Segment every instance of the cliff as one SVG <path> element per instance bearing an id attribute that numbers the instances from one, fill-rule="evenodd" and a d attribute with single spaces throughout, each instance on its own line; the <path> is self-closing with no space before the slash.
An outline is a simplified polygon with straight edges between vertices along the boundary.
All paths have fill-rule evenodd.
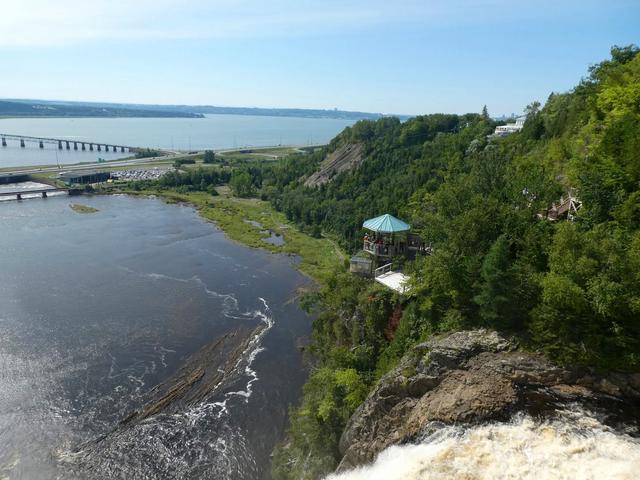
<path id="1" fill-rule="evenodd" d="M 343 456 L 337 471 L 343 471 L 373 461 L 379 452 L 392 445 L 410 443 L 446 425 L 478 424 L 492 420 L 507 420 L 517 412 L 524 412 L 536 416 L 551 416 L 559 405 L 570 403 L 580 405 L 601 412 L 604 422 L 615 427 L 624 423 L 626 432 L 637 435 L 640 416 L 640 374 L 610 374 L 606 377 L 600 376 L 589 370 L 563 368 L 534 353 L 520 351 L 515 341 L 502 337 L 495 331 L 480 330 L 464 331 L 433 339 L 416 346 L 402 358 L 398 366 L 381 378 L 376 387 L 351 417 L 340 440 L 340 451 Z"/>
<path id="2" fill-rule="evenodd" d="M 317 187 L 329 182 L 332 178 L 341 173 L 350 171 L 358 167 L 364 159 L 364 145 L 359 143 L 357 144 L 347 144 L 338 148 L 326 157 L 322 162 L 318 171 L 309 176 L 303 184 L 307 187 Z"/>

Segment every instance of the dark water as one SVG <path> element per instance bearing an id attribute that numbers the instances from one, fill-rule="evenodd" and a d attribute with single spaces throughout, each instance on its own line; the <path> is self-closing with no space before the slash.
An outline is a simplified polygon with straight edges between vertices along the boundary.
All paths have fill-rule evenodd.
<path id="1" fill-rule="evenodd" d="M 246 248 L 226 240 L 222 233 L 200 219 L 191 208 L 164 204 L 161 200 L 120 197 L 83 197 L 80 202 L 100 210 L 93 214 L 78 214 L 70 209 L 68 197 L 2 203 L 0 213 L 0 478 L 69 478 L 71 470 L 82 478 L 264 478 L 272 445 L 282 436 L 288 405 L 297 400 L 305 374 L 295 342 L 309 333 L 310 319 L 289 301 L 295 288 L 308 281 L 292 268 L 292 259 Z M 271 326 L 254 344 L 241 365 L 240 377 L 233 390 L 172 415 L 158 415 L 139 424 L 107 449 L 79 463 L 76 453 L 78 446 L 108 432 L 133 409 L 139 406 L 148 390 L 174 373 L 184 358 L 229 329 L 238 325 Z"/>

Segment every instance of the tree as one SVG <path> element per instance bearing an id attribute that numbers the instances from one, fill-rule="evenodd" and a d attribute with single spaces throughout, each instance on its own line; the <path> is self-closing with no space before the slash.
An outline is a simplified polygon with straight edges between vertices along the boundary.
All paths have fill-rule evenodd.
<path id="1" fill-rule="evenodd" d="M 488 112 L 487 105 L 484 105 L 482 111 L 481 115 L 484 120 L 489 120 L 490 117 Z"/>
<path id="2" fill-rule="evenodd" d="M 255 194 L 255 188 L 254 188 L 251 175 L 245 171 L 234 173 L 231 178 L 229 183 L 230 187 L 236 196 L 241 197 L 249 197 Z"/>
<path id="3" fill-rule="evenodd" d="M 493 244 L 482 262 L 481 273 L 482 282 L 480 288 L 480 293 L 474 297 L 474 301 L 480 308 L 480 315 L 487 325 L 504 328 L 508 326 L 508 311 L 510 300 L 509 290 L 511 285 L 509 277 L 510 257 L 510 241 L 502 234 Z"/>
<path id="4" fill-rule="evenodd" d="M 207 164 L 211 164 L 215 162 L 215 152 L 211 150 L 206 150 L 204 154 L 204 156 L 203 163 Z"/>

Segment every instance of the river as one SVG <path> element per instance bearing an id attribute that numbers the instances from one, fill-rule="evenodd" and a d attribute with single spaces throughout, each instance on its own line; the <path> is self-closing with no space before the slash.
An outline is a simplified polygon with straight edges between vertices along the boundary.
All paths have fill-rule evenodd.
<path id="1" fill-rule="evenodd" d="M 310 333 L 310 319 L 290 300 L 295 289 L 310 281 L 296 271 L 293 258 L 246 248 L 230 241 L 211 224 L 203 221 L 191 207 L 166 204 L 158 199 L 117 196 L 82 197 L 81 202 L 99 211 L 82 215 L 70 209 L 68 196 L 2 203 L 0 211 L 0 478 L 23 479 L 83 478 L 265 478 L 273 445 L 283 437 L 288 406 L 298 399 L 306 374 L 297 344 Z M 171 377 L 189 356 L 219 336 L 239 326 L 264 329 L 253 339 L 237 366 L 235 382 L 210 397 L 176 412 L 152 416 L 108 445 L 81 457 L 83 446 L 110 433 L 131 411 L 140 407 L 151 388 Z"/>
<path id="2" fill-rule="evenodd" d="M 207 115 L 203 118 L 20 118 L 0 119 L 0 133 L 30 136 L 39 136 L 74 141 L 88 141 L 130 146 L 168 149 L 189 150 L 218 149 L 280 145 L 306 145 L 326 143 L 355 121 L 343 119 L 278 117 L 239 115 Z M 96 161 L 100 158 L 108 160 L 124 157 L 121 153 L 73 150 L 58 150 L 57 145 L 45 144 L 45 148 L 40 150 L 37 144 L 29 143 L 23 150 L 16 141 L 9 141 L 7 147 L 0 147 L 0 168 L 24 165 L 69 164 L 87 161 Z"/>

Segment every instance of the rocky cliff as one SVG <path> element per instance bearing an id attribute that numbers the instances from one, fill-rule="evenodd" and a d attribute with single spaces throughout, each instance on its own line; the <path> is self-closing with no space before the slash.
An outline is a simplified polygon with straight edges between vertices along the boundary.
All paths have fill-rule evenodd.
<path id="1" fill-rule="evenodd" d="M 318 171 L 309 176 L 303 184 L 307 187 L 317 187 L 331 181 L 332 178 L 340 173 L 352 170 L 358 167 L 364 159 L 364 151 L 365 149 L 363 144 L 347 144 L 338 148 L 323 160 Z"/>
<path id="2" fill-rule="evenodd" d="M 576 403 L 600 412 L 604 422 L 614 426 L 623 424 L 628 434 L 638 435 L 640 414 L 640 374 L 609 374 L 605 377 L 588 370 L 562 368 L 553 364 L 540 355 L 519 350 L 516 342 L 492 331 L 476 330 L 455 333 L 428 341 L 415 347 L 403 357 L 399 365 L 383 377 L 362 405 L 358 408 L 349 421 L 340 441 L 340 451 L 343 457 L 337 471 L 343 471 L 370 462 L 384 449 L 391 445 L 409 443 L 445 425 L 456 424 L 476 424 L 492 420 L 508 420 L 515 412 L 525 412 L 536 416 L 551 415 L 561 404 Z"/>

